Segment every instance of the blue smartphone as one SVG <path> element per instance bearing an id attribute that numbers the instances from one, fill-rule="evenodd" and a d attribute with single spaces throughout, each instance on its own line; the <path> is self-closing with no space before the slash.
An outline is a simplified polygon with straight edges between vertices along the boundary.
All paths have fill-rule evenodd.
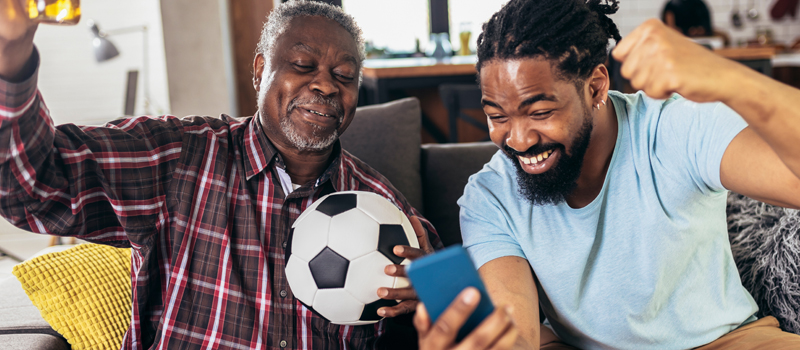
<path id="1" fill-rule="evenodd" d="M 424 304 L 434 324 L 438 318 L 453 301 L 462 290 L 470 286 L 475 287 L 480 293 L 480 301 L 478 306 L 459 331 L 455 341 L 459 342 L 465 337 L 487 317 L 493 312 L 494 308 L 483 283 L 466 251 L 460 246 L 454 246 L 430 255 L 426 256 L 411 262 L 406 271 L 412 285 L 420 299 Z"/>

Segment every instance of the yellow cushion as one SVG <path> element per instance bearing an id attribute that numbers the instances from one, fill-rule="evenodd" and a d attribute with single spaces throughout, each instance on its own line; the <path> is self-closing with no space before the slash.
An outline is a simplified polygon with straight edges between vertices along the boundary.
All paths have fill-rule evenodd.
<path id="1" fill-rule="evenodd" d="M 48 323 L 70 343 L 73 349 L 120 349 L 123 336 L 130 324 L 131 300 L 130 249 L 122 249 L 96 244 L 82 244 L 67 250 L 43 255 L 24 262 L 14 267 L 13 274 L 17 277 L 26 293 Z"/>

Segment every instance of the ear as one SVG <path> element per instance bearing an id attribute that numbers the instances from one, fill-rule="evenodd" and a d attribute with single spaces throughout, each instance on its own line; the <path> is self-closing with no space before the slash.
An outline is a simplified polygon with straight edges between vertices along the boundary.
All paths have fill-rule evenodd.
<path id="1" fill-rule="evenodd" d="M 592 105 L 595 105 L 607 100 L 608 91 L 610 83 L 610 79 L 608 70 L 604 64 L 599 64 L 593 71 L 591 76 L 587 80 L 587 86 L 589 90 Z"/>
<path id="2" fill-rule="evenodd" d="M 253 64 L 253 85 L 256 91 L 259 92 L 260 88 L 261 79 L 263 72 L 265 64 L 265 60 L 262 54 L 256 54 Z"/>

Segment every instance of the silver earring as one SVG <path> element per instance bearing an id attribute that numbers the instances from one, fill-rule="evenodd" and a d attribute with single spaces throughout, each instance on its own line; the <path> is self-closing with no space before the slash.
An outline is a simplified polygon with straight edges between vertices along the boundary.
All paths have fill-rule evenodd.
<path id="1" fill-rule="evenodd" d="M 601 100 L 601 102 L 605 107 L 606 103 L 605 100 Z"/>
<path id="2" fill-rule="evenodd" d="M 600 108 L 600 104 L 598 104 L 594 107 L 599 110 Z"/>

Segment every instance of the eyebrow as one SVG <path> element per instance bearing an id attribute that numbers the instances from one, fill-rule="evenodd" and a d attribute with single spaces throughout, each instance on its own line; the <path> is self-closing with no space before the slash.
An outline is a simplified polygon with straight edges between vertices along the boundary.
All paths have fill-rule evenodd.
<path id="1" fill-rule="evenodd" d="M 537 102 L 542 101 L 554 101 L 552 102 L 558 101 L 554 95 L 548 95 L 544 93 L 539 94 L 535 95 L 524 100 L 518 107 L 519 111 Z M 504 109 L 496 103 L 490 100 L 484 99 L 480 100 L 483 107 L 488 106 L 500 109 Z"/>
<path id="2" fill-rule="evenodd" d="M 521 110 L 537 102 L 542 101 L 550 101 L 554 102 L 557 101 L 556 97 L 553 95 L 548 95 L 544 93 L 540 93 L 540 94 L 535 95 L 526 99 L 522 102 L 520 104 L 518 108 L 520 110 Z"/>
<path id="3" fill-rule="evenodd" d="M 301 42 L 297 42 L 292 48 L 292 50 L 304 51 L 318 56 L 322 56 L 322 52 L 318 49 L 306 44 Z M 342 58 L 343 60 L 353 64 L 354 66 L 359 67 L 358 60 L 353 56 L 349 54 L 344 54 Z"/>
<path id="4" fill-rule="evenodd" d="M 310 46 L 304 43 L 300 42 L 297 42 L 292 48 L 292 50 L 304 51 L 310 53 L 315 54 L 319 56 L 322 54 L 320 50 L 316 48 Z"/>

